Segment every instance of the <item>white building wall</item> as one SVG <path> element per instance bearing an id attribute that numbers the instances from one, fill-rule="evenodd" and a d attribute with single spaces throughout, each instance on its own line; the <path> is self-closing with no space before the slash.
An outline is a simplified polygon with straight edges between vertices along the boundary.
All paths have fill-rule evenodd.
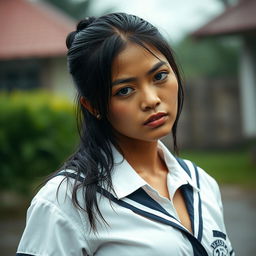
<path id="1" fill-rule="evenodd" d="M 67 69 L 66 58 L 67 57 L 60 57 L 56 58 L 51 58 L 48 62 L 49 67 L 46 68 L 50 71 L 49 84 L 50 82 L 50 88 L 53 92 L 58 94 L 59 95 L 66 97 L 71 100 L 74 100 L 75 95 L 75 91 L 72 79 Z"/>
<path id="2" fill-rule="evenodd" d="M 256 137 L 256 50 L 252 40 L 246 39 L 245 38 L 244 42 L 241 55 L 240 76 L 240 82 L 241 100 L 242 110 L 243 130 L 244 136 L 247 138 Z"/>

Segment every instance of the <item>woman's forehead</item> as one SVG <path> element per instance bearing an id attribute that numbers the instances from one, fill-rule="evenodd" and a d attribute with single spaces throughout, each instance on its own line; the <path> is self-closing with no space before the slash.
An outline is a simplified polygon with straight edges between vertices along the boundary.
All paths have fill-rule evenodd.
<path id="1" fill-rule="evenodd" d="M 147 45 L 144 47 L 140 45 L 133 43 L 128 43 L 126 47 L 117 55 L 113 62 L 112 67 L 112 76 L 116 76 L 117 74 L 125 72 L 125 73 L 128 72 L 132 70 L 136 70 L 136 67 L 141 67 L 142 65 L 146 68 L 150 67 L 151 66 L 160 61 L 164 61 L 168 63 L 167 59 L 166 58 L 162 53 L 151 46 Z"/>

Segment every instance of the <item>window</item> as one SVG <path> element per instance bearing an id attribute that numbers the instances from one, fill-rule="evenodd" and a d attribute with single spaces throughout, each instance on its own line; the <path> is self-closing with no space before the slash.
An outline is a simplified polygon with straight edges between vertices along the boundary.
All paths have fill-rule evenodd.
<path id="1" fill-rule="evenodd" d="M 16 89 L 21 90 L 28 90 L 38 88 L 40 85 L 40 62 L 36 60 L 19 60 L 15 61 L 1 61 L 0 64 L 0 90 L 12 91 Z"/>

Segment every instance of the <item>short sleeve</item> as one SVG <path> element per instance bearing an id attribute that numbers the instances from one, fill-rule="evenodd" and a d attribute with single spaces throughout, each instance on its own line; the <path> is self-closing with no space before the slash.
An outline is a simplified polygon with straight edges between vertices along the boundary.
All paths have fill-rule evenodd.
<path id="1" fill-rule="evenodd" d="M 43 198 L 37 198 L 32 201 L 27 213 L 27 217 L 26 226 L 18 247 L 16 256 L 23 256 L 27 255 L 40 256 L 55 256 L 89 255 L 85 252 L 88 250 L 86 242 L 79 226 L 75 223 L 53 203 Z"/>

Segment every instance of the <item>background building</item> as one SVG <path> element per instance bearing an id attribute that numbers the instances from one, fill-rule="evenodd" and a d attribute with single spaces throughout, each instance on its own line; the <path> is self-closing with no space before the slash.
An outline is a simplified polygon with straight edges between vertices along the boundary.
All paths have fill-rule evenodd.
<path id="1" fill-rule="evenodd" d="M 196 31 L 192 35 L 197 38 L 202 38 L 216 36 L 222 37 L 231 36 L 238 36 L 242 42 L 240 52 L 240 59 L 239 82 L 241 105 L 242 127 L 243 135 L 248 139 L 256 137 L 256 17 L 255 13 L 256 9 L 256 0 L 241 0 L 235 5 L 227 8 L 226 11 Z"/>
<path id="2" fill-rule="evenodd" d="M 42 2 L 33 2 L 25 0 L 10 0 L 6 1 L 0 1 L 0 59 L 0 89 L 10 91 L 17 89 L 21 90 L 43 88 L 55 92 L 66 95 L 72 99 L 74 93 L 72 92 L 71 80 L 67 71 L 65 38 L 70 31 L 74 30 L 75 26 L 75 22 L 59 10 Z"/>

